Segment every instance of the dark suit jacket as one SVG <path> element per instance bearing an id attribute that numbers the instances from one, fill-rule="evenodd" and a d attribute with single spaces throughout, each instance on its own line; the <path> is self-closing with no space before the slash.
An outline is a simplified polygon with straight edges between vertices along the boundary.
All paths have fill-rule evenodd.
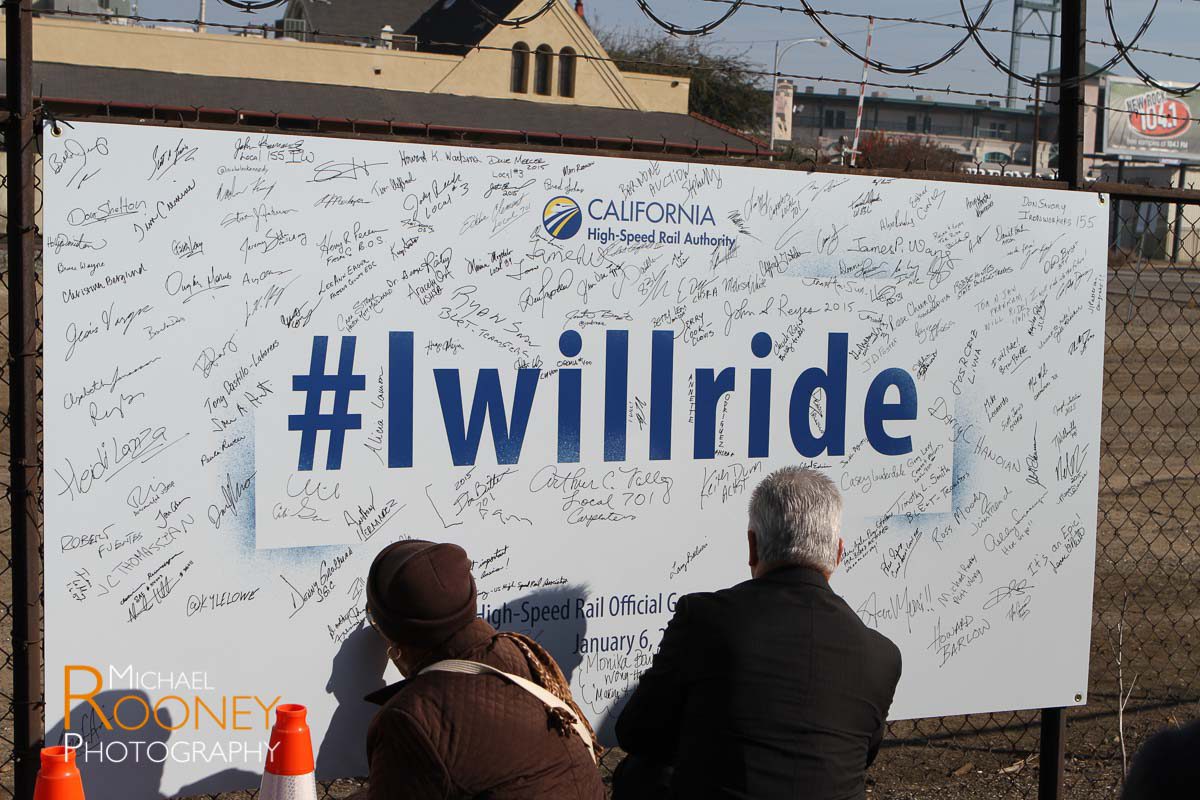
<path id="1" fill-rule="evenodd" d="M 886 637 L 867 627 L 815 569 L 787 566 L 723 591 L 684 596 L 679 602 L 650 669 L 645 672 L 616 724 L 617 739 L 625 751 L 676 765 L 672 786 L 676 797 L 697 800 L 705 798 L 841 800 L 865 796 L 865 769 L 872 763 L 883 736 L 886 718 L 901 671 L 900 650 Z"/>
<path id="2" fill-rule="evenodd" d="M 1148 740 L 1134 757 L 1121 796 L 1123 800 L 1182 800 L 1197 797 L 1200 783 L 1200 719 L 1183 727 L 1161 731 Z"/>

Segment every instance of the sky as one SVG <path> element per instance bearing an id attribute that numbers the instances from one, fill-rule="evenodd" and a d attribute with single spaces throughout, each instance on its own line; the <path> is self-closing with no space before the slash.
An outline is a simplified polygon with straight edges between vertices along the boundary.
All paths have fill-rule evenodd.
<path id="1" fill-rule="evenodd" d="M 706 45 L 722 52 L 743 53 L 764 72 L 772 72 L 775 43 L 825 35 L 803 14 L 745 6 L 704 39 Z M 1138 45 L 1193 56 L 1196 60 L 1174 59 L 1151 54 L 1133 54 L 1138 64 L 1162 81 L 1200 82 L 1200 50 L 1194 33 L 1200 28 L 1200 0 L 1160 0 L 1154 22 Z M 870 82 L 1004 94 L 1008 79 L 987 61 L 972 41 L 949 62 L 918 76 L 886 75 L 871 71 Z M 902 67 L 928 60 L 948 49 L 965 31 L 879 21 L 873 35 L 871 57 Z M 806 43 L 792 46 L 781 61 L 780 72 L 793 74 L 799 91 L 811 84 L 819 91 L 856 90 L 853 84 L 816 81 L 810 78 L 824 77 L 857 83 L 862 77 L 862 63 L 831 44 L 827 47 Z M 814 8 L 958 23 L 962 21 L 960 0 L 906 0 L 897 3 L 874 0 L 811 0 Z M 584 0 L 588 19 L 594 29 L 637 34 L 655 34 L 661 30 L 641 12 L 635 0 Z M 648 0 L 657 15 L 683 28 L 698 27 L 721 16 L 729 6 L 720 0 Z M 285 6 L 249 15 L 215 0 L 207 0 L 207 21 L 259 25 L 282 17 Z M 1112 0 L 1118 33 L 1128 42 L 1153 4 L 1150 0 Z M 199 14 L 199 0 L 137 0 L 141 15 L 193 19 Z M 866 40 L 866 22 L 858 19 L 827 17 L 827 27 L 861 52 Z M 1030 74 L 1046 69 L 1048 53 L 1044 40 L 1022 40 L 1021 71 Z M 1089 39 L 1112 41 L 1103 1 L 1091 0 L 1088 23 Z M 1012 0 L 996 0 L 983 25 L 1010 28 L 1012 21 Z M 1006 33 L 983 34 L 984 43 L 1001 59 L 1008 60 L 1010 39 Z M 958 102 L 973 102 L 973 98 L 900 88 L 876 88 L 892 96 L 928 94 Z M 1111 48 L 1088 45 L 1088 60 L 1099 65 L 1115 53 Z M 984 9 L 983 0 L 961 0 L 972 15 Z M 764 0 L 771 5 L 800 6 L 799 0 Z M 1115 74 L 1133 75 L 1129 67 L 1122 62 L 1113 68 Z M 1031 96 L 1032 89 L 1020 87 L 1020 97 Z"/>

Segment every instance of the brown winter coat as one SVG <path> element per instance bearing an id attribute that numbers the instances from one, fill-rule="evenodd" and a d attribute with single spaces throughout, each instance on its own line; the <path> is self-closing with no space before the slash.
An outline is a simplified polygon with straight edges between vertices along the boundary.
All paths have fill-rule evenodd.
<path id="1" fill-rule="evenodd" d="M 598 770 L 579 735 L 564 736 L 550 726 L 544 705 L 525 690 L 497 676 L 433 672 L 388 687 L 366 698 L 384 705 L 368 729 L 369 784 L 365 795 L 372 800 L 454 800 L 481 797 L 497 800 L 600 800 L 605 796 Z M 524 656 L 510 640 L 495 638 L 496 630 L 481 620 L 475 620 L 439 649 L 436 660 L 453 658 L 478 661 L 524 678 L 534 679 Z"/>

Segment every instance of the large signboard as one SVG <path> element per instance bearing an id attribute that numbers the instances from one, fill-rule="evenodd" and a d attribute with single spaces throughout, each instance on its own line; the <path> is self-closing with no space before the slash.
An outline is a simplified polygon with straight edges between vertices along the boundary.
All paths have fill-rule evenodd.
<path id="1" fill-rule="evenodd" d="M 494 624 L 538 635 L 558 657 L 582 705 L 605 732 L 652 653 L 680 595 L 745 580 L 748 493 L 772 468 L 793 463 L 824 469 L 844 491 L 846 556 L 833 584 L 863 619 L 902 647 L 905 669 L 892 713 L 897 718 L 1085 703 L 1095 534 L 1107 212 L 1092 194 L 572 155 L 274 135 L 78 123 L 45 140 L 46 667 L 49 737 L 82 736 L 90 800 L 255 783 L 274 702 L 308 704 L 323 776 L 362 773 L 367 692 L 396 677 L 364 616 L 363 578 L 376 551 L 406 536 L 460 542 L 473 557 L 483 615 Z M 144 759 L 119 761 L 118 743 Z"/>
<path id="2" fill-rule="evenodd" d="M 1200 94 L 1175 95 L 1130 78 L 1108 77 L 1106 81 L 1103 152 L 1108 155 L 1126 155 L 1148 160 L 1200 161 L 1200 130 L 1193 123 L 1200 114 Z M 1185 84 L 1163 84 L 1182 88 Z"/>

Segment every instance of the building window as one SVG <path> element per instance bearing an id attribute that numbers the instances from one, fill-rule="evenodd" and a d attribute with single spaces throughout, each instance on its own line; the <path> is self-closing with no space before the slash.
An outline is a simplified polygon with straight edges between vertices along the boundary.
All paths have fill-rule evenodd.
<path id="1" fill-rule="evenodd" d="M 923 133 L 929 134 L 932 129 L 932 121 L 930 116 L 926 115 L 923 120 Z"/>
<path id="2" fill-rule="evenodd" d="M 846 126 L 846 112 L 842 110 L 825 109 L 825 128 L 836 129 L 844 129 Z"/>
<path id="3" fill-rule="evenodd" d="M 293 38 L 299 41 L 309 41 L 310 39 L 307 20 L 303 18 L 285 18 L 282 21 L 282 33 L 278 35 L 284 38 Z"/>
<path id="4" fill-rule="evenodd" d="M 1006 164 L 1011 160 L 1007 153 L 995 151 L 985 153 L 984 162 Z"/>
<path id="5" fill-rule="evenodd" d="M 575 96 L 576 51 L 570 47 L 564 47 L 559 53 L 559 95 L 568 98 Z"/>
<path id="6" fill-rule="evenodd" d="M 517 42 L 512 49 L 511 80 L 511 91 L 515 93 L 526 93 L 528 89 L 528 76 L 529 46 L 523 42 Z"/>
<path id="7" fill-rule="evenodd" d="M 906 131 L 911 132 L 915 132 L 917 128 L 916 122 L 917 120 L 916 116 L 911 116 L 911 115 L 907 117 Z"/>
<path id="8" fill-rule="evenodd" d="M 543 44 L 537 48 L 535 56 L 535 64 L 534 91 L 540 95 L 550 95 L 552 90 L 552 69 L 554 53 L 550 46 Z"/>

